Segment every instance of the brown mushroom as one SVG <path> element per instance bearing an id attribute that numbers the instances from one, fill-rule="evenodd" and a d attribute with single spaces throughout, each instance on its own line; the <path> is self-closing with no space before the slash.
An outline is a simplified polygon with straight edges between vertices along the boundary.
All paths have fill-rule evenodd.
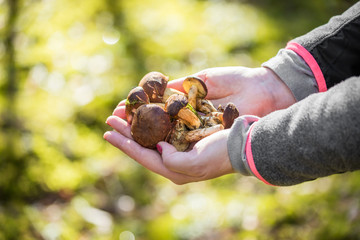
<path id="1" fill-rule="evenodd" d="M 188 100 L 185 95 L 172 94 L 167 100 L 165 104 L 165 111 L 169 113 L 170 116 L 178 118 L 184 121 L 185 125 L 190 129 L 196 129 L 200 127 L 201 125 L 201 121 L 193 111 L 189 109 L 188 104 Z"/>
<path id="2" fill-rule="evenodd" d="M 155 104 L 146 104 L 141 106 L 136 110 L 131 127 L 131 134 L 135 141 L 141 145 L 147 148 L 155 148 L 157 143 L 165 140 L 171 128 L 170 116 L 164 109 L 159 106 Z"/>
<path id="3" fill-rule="evenodd" d="M 235 105 L 232 103 L 228 103 L 225 108 L 223 112 L 212 112 L 206 115 L 201 117 L 202 120 L 205 127 L 213 126 L 219 124 L 223 124 L 225 129 L 230 128 L 237 117 L 239 117 L 239 112 Z"/>
<path id="4" fill-rule="evenodd" d="M 163 74 L 159 72 L 149 72 L 140 80 L 139 84 L 149 96 L 150 102 L 162 102 L 162 98 L 161 97 L 163 94 L 167 85 L 168 79 L 168 77 Z"/>
<path id="5" fill-rule="evenodd" d="M 205 97 L 207 94 L 207 89 L 206 85 L 202 79 L 198 77 L 192 76 L 190 76 L 185 79 L 183 83 L 183 87 L 185 91 L 188 95 L 189 103 L 194 109 L 197 109 L 196 99 L 199 98 L 205 98 Z"/>
<path id="6" fill-rule="evenodd" d="M 226 105 L 226 106 L 223 113 L 223 124 L 225 129 L 230 128 L 232 125 L 234 121 L 238 116 L 239 118 L 239 112 L 235 105 L 231 102 Z"/>
<path id="7" fill-rule="evenodd" d="M 131 124 L 133 119 L 133 116 L 137 108 L 144 104 L 148 104 L 149 102 L 149 100 L 148 95 L 147 95 L 142 87 L 139 86 L 134 88 L 129 92 L 125 105 L 125 110 L 126 118 L 128 123 Z"/>
<path id="8" fill-rule="evenodd" d="M 153 71 L 155 72 L 150 72 L 143 77 L 139 83 L 139 86 L 143 87 L 144 90 L 148 95 L 151 103 L 160 103 L 165 102 L 170 95 L 175 94 L 184 94 L 176 89 L 168 88 L 167 89 L 168 77 L 163 74 L 159 72 Z"/>

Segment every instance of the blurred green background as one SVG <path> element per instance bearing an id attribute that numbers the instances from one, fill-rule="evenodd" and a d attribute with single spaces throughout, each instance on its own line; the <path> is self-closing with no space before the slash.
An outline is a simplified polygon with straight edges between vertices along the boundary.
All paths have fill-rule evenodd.
<path id="1" fill-rule="evenodd" d="M 222 0 L 147 0 L 0 0 L 0 239 L 51 239 L 190 240 L 240 239 L 247 240 L 274 239 L 360 239 L 360 174 L 356 172 L 333 176 L 291 187 L 269 187 L 255 179 L 231 175 L 209 181 L 178 186 L 148 171 L 103 140 L 102 135 L 109 128 L 104 122 L 120 100 L 124 99 L 131 88 L 135 86 L 143 75 L 150 71 L 161 71 L 172 79 L 184 76 L 209 67 L 237 65 L 256 67 L 271 57 L 290 40 L 307 32 L 319 25 L 326 23 L 331 16 L 342 12 L 356 1 L 326 0 L 303 1 L 257 0 L 228 1 Z"/>

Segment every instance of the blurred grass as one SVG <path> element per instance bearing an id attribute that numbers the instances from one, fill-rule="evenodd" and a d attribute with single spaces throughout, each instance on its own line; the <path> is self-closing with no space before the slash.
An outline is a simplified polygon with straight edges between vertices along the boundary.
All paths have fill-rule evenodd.
<path id="1" fill-rule="evenodd" d="M 146 72 L 155 70 L 163 72 L 173 79 L 210 67 L 236 65 L 256 67 L 271 57 L 292 38 L 299 36 L 324 23 L 333 15 L 338 14 L 355 2 L 338 0 L 292 1 L 257 0 L 253 1 L 137 0 L 128 1 L 18 0 L 0 0 L 0 235 L 0 239 L 113 239 L 127 240 L 136 239 L 190 239 L 194 240 L 207 239 L 359 239 L 360 233 L 359 201 L 360 176 L 357 172 L 334 176 L 291 187 L 277 188 L 268 187 L 254 179 L 232 175 L 205 182 L 178 186 L 146 170 L 104 141 L 101 135 L 109 128 L 104 122 L 118 102 L 126 97 L 128 92 Z"/>

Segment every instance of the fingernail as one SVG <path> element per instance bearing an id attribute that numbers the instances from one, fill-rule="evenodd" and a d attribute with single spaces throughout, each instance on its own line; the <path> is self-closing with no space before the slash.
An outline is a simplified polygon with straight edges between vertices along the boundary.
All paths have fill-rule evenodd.
<path id="1" fill-rule="evenodd" d="M 106 141 L 107 136 L 108 136 L 112 133 L 108 132 L 105 132 L 103 136 L 103 137 Z"/>
<path id="2" fill-rule="evenodd" d="M 110 126 L 112 126 L 108 123 L 108 119 L 106 119 L 105 123 Z"/>
<path id="3" fill-rule="evenodd" d="M 162 154 L 162 147 L 158 144 L 157 143 L 156 147 L 159 153 Z"/>

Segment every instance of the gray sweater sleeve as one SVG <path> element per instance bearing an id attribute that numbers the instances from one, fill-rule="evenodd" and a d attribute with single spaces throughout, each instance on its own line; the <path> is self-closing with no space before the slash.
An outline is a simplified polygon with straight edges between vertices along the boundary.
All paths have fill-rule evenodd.
<path id="1" fill-rule="evenodd" d="M 360 77 L 354 77 L 335 86 L 328 91 L 323 93 L 314 94 L 286 109 L 273 112 L 256 122 L 251 133 L 251 159 L 250 152 L 246 152 L 247 161 L 254 164 L 251 172 L 257 172 L 257 177 L 265 180 L 271 184 L 281 186 L 292 185 L 337 173 L 341 173 L 360 169 Z"/>
<path id="2" fill-rule="evenodd" d="M 358 2 L 342 14 L 331 18 L 329 22 L 289 42 L 285 49 L 281 49 L 275 57 L 262 64 L 262 66 L 272 69 L 284 82 L 292 92 L 296 100 L 299 101 L 313 93 L 325 91 L 340 82 L 352 76 L 360 76 L 360 2 Z"/>
<path id="3" fill-rule="evenodd" d="M 237 118 L 234 122 L 231 130 L 229 136 L 229 140 L 227 143 L 229 151 L 228 152 L 231 163 L 234 170 L 246 176 L 254 175 L 251 170 L 247 162 L 245 152 L 245 148 L 246 140 L 248 136 L 251 126 L 253 123 L 259 120 L 259 118 L 255 116 L 249 115 L 244 115 Z"/>
<path id="4" fill-rule="evenodd" d="M 312 71 L 305 61 L 297 54 L 293 51 L 288 49 L 281 49 L 276 56 L 272 58 L 266 62 L 261 66 L 269 68 L 279 76 L 282 80 L 289 88 L 292 92 L 296 100 L 299 101 L 305 98 L 310 94 L 318 92 L 318 87 L 314 75 Z"/>
<path id="5" fill-rule="evenodd" d="M 360 169 L 360 77 L 353 77 L 345 81 L 346 78 L 360 75 L 360 1 L 341 15 L 334 17 L 326 24 L 290 42 L 285 49 L 281 49 L 277 55 L 262 65 L 273 70 L 289 88 L 298 102 L 289 108 L 271 113 L 252 125 L 247 123 L 246 118 L 235 122 L 231 130 L 228 141 L 228 149 L 230 160 L 235 170 L 246 175 L 254 175 L 266 183 L 277 185 L 291 185 L 333 174 L 356 170 Z"/>

